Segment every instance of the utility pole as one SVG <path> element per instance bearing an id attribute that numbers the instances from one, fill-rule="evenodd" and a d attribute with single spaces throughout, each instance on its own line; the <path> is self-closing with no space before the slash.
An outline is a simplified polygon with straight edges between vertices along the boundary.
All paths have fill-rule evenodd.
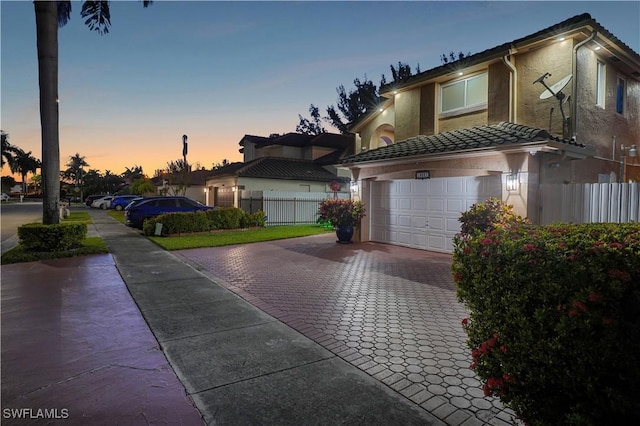
<path id="1" fill-rule="evenodd" d="M 182 150 L 184 163 L 185 169 L 187 166 L 187 160 L 186 158 L 188 150 L 188 146 L 187 141 L 188 137 L 186 134 L 182 136 L 183 146 L 183 152 Z"/>

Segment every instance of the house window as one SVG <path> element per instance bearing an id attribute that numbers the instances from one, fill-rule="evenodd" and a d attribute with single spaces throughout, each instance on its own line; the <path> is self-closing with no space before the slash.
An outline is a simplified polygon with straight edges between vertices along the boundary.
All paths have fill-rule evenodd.
<path id="1" fill-rule="evenodd" d="M 444 113 L 463 110 L 467 108 L 480 107 L 486 106 L 488 85 L 487 73 L 482 74 L 441 86 L 441 112 Z"/>
<path id="2" fill-rule="evenodd" d="M 620 114 L 624 114 L 624 106 L 626 94 L 626 82 L 624 78 L 617 76 L 616 95 L 616 112 Z"/>
<path id="3" fill-rule="evenodd" d="M 605 106 L 605 102 L 606 84 L 605 64 L 599 61 L 597 63 L 597 84 L 596 101 L 596 105 L 602 108 L 606 107 Z"/>

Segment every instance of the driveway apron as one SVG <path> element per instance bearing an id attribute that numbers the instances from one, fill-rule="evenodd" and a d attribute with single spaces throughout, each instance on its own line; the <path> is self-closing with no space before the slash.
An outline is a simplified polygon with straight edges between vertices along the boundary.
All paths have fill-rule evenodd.
<path id="1" fill-rule="evenodd" d="M 335 243 L 335 235 L 325 235 L 243 245 L 178 251 L 175 255 L 260 309 L 318 343 L 326 349 L 379 381 L 448 424 L 514 424 L 513 413 L 504 409 L 498 399 L 485 397 L 478 379 L 469 367 L 471 360 L 461 322 L 469 313 L 457 300 L 452 276 L 450 255 L 369 242 L 346 245 Z"/>

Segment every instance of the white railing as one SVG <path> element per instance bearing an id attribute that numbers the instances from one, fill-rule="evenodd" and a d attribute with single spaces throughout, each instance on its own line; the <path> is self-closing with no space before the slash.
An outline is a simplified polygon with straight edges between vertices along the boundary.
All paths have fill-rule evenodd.
<path id="1" fill-rule="evenodd" d="M 240 201 L 240 207 L 244 210 L 250 213 L 260 210 L 264 211 L 267 217 L 267 226 L 274 225 L 305 224 L 312 224 L 317 222 L 319 203 L 325 199 L 334 197 L 334 193 L 314 192 L 259 191 L 242 191 Z M 349 198 L 349 193 L 338 193 L 338 198 Z"/>

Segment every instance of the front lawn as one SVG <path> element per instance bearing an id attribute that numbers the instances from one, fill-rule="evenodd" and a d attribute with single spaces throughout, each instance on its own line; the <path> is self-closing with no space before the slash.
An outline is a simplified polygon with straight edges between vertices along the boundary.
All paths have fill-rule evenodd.
<path id="1" fill-rule="evenodd" d="M 228 230 L 203 234 L 162 237 L 147 237 L 152 241 L 166 250 L 180 250 L 193 248 L 216 247 L 228 245 L 250 243 L 307 236 L 325 233 L 335 231 L 314 224 L 311 225 L 274 226 L 256 229 L 234 230 Z"/>
<path id="2" fill-rule="evenodd" d="M 44 252 L 26 251 L 19 243 L 16 247 L 1 255 L 0 264 L 6 264 L 26 262 L 90 255 L 108 253 L 108 248 L 105 242 L 99 237 L 84 238 L 81 242 L 81 247 L 70 250 L 51 252 Z M 62 218 L 60 223 L 80 223 L 89 224 L 93 223 L 88 212 L 78 211 L 74 211 L 66 218 Z"/>

